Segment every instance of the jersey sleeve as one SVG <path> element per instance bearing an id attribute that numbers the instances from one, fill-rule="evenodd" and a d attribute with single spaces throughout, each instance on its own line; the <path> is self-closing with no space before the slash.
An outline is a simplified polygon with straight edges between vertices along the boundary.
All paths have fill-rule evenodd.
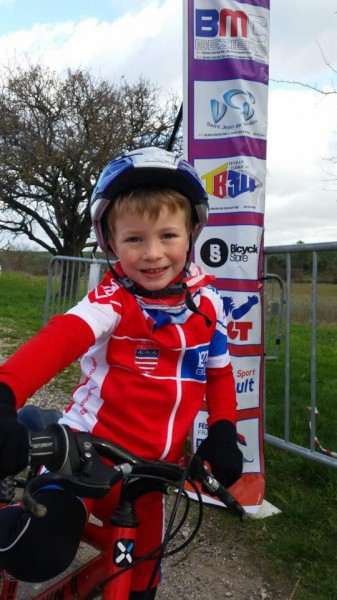
<path id="1" fill-rule="evenodd" d="M 217 421 L 222 420 L 228 420 L 236 425 L 237 419 L 237 404 L 236 397 L 235 382 L 231 363 L 230 363 L 224 367 L 217 369 L 207 369 L 207 376 L 206 399 L 208 411 L 208 426 L 210 426 Z"/>
<path id="2" fill-rule="evenodd" d="M 218 293 L 215 298 L 217 320 L 215 330 L 211 341 L 207 366 L 206 400 L 209 414 L 208 421 L 208 427 L 219 420 L 228 420 L 236 424 L 237 420 L 237 406 L 235 384 L 233 370 L 228 349 L 227 330 L 227 324 L 222 301 Z"/>
<path id="3" fill-rule="evenodd" d="M 17 409 L 21 406 L 39 389 L 53 378 L 59 372 L 74 361 L 87 350 L 94 341 L 94 335 L 90 327 L 80 318 L 67 314 L 54 317 L 39 333 L 24 344 L 0 367 L 0 381 L 7 384 L 14 393 Z"/>
<path id="4" fill-rule="evenodd" d="M 46 326 L 35 336 L 18 349 L 0 368 L 0 381 L 7 384 L 14 393 L 17 409 L 21 406 L 39 389 L 51 380 L 54 376 L 80 357 L 99 339 L 103 336 L 109 336 L 121 319 L 121 303 L 116 298 L 117 287 L 106 289 L 100 285 L 66 313 L 52 318 Z"/>
<path id="5" fill-rule="evenodd" d="M 122 302 L 120 290 L 120 286 L 110 277 L 106 276 L 101 284 L 93 290 L 81 301 L 75 306 L 68 311 L 67 315 L 75 315 L 81 318 L 89 325 L 93 332 L 96 339 L 100 338 L 105 335 L 110 335 L 119 323 L 122 313 Z"/>

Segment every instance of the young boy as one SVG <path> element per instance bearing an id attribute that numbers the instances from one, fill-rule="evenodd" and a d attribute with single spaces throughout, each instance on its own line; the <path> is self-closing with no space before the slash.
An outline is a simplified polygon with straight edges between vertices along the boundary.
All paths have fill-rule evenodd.
<path id="1" fill-rule="evenodd" d="M 27 464 L 28 450 L 27 432 L 16 420 L 16 410 L 59 371 L 81 356 L 81 380 L 60 422 L 74 429 L 87 431 L 114 441 L 145 458 L 179 461 L 189 430 L 205 396 L 208 404 L 208 435 L 197 451 L 211 465 L 214 475 L 226 486 L 232 485 L 242 474 L 242 456 L 236 442 L 236 404 L 234 378 L 227 348 L 226 324 L 221 297 L 212 285 L 214 279 L 190 261 L 191 248 L 207 220 L 208 199 L 198 175 L 190 165 L 173 153 L 156 148 L 143 148 L 125 154 L 108 164 L 97 183 L 91 199 L 91 214 L 98 243 L 107 256 L 111 272 L 106 275 L 101 284 L 64 315 L 54 317 L 42 331 L 14 354 L 0 369 L 0 478 L 18 472 Z M 18 578 L 36 581 L 50 578 L 65 569 L 74 556 L 87 516 L 82 501 L 62 490 L 44 490 L 43 503 L 48 505 L 49 522 L 27 515 L 19 505 L 0 510 L 0 565 Z M 135 551 L 138 556 L 148 552 L 161 541 L 163 516 L 162 498 L 157 494 L 152 494 L 138 501 L 138 516 L 141 523 Z M 142 599 L 153 567 L 152 561 L 147 561 L 133 571 L 131 600 Z M 112 511 L 101 502 L 101 518 L 107 518 Z M 51 543 L 56 532 L 58 541 Z"/>

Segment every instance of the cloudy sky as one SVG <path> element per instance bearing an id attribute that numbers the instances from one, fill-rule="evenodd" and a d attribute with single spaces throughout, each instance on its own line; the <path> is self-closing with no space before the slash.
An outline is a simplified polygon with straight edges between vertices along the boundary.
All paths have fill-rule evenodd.
<path id="1" fill-rule="evenodd" d="M 322 0 L 316 3 L 305 0 L 271 0 L 270 74 L 268 132 L 267 187 L 265 217 L 265 245 L 292 244 L 299 240 L 306 242 L 337 241 L 337 172 L 334 168 L 334 159 L 337 155 L 337 6 L 335 0 Z M 25 56 L 44 62 L 57 71 L 70 67 L 89 68 L 101 76 L 117 80 L 124 75 L 129 82 L 143 76 L 166 89 L 182 93 L 182 0 L 47 0 L 0 0 L 0 64 L 5 65 L 13 59 L 20 60 Z M 301 82 L 307 86 L 284 84 L 276 81 Z M 308 86 L 316 87 L 326 93 L 316 92 Z"/>

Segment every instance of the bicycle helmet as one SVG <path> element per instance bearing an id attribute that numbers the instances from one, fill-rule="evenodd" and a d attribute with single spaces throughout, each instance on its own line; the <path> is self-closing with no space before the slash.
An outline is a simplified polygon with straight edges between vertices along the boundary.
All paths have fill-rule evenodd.
<path id="1" fill-rule="evenodd" d="M 208 196 L 195 169 L 178 154 L 155 147 L 146 147 L 125 153 L 108 163 L 101 174 L 93 191 L 90 203 L 91 216 L 97 241 L 101 249 L 113 258 L 114 256 L 107 240 L 106 220 L 107 212 L 116 197 L 120 194 L 136 188 L 157 187 L 164 187 L 174 189 L 188 198 L 192 206 L 192 214 L 194 223 L 191 241 L 193 245 L 207 221 L 208 213 Z"/>

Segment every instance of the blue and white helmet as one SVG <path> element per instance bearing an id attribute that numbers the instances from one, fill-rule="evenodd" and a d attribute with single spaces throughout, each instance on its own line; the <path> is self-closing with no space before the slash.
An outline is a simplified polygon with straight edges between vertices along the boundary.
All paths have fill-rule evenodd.
<path id="1" fill-rule="evenodd" d="M 154 187 L 164 187 L 174 189 L 188 198 L 191 202 L 193 219 L 192 243 L 194 243 L 207 222 L 208 214 L 208 197 L 200 178 L 195 169 L 178 154 L 155 147 L 147 147 L 125 153 L 108 163 L 101 174 L 93 191 L 90 203 L 91 216 L 96 237 L 99 245 L 102 250 L 111 254 L 111 249 L 107 248 L 106 231 L 106 212 L 119 194 L 126 192 L 135 188 Z"/>

